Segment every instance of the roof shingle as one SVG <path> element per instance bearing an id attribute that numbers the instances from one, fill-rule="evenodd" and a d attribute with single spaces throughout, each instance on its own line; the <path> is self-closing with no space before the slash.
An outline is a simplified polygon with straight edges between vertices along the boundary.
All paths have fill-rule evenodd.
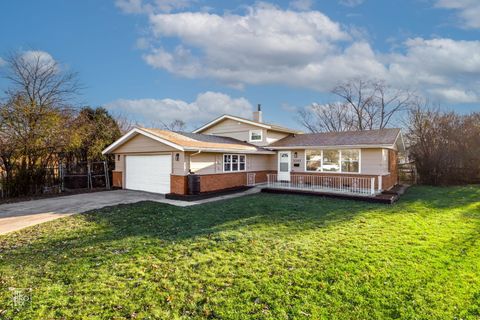
<path id="1" fill-rule="evenodd" d="M 265 149 L 233 138 L 227 137 L 186 132 L 177 132 L 165 130 L 146 128 L 141 128 L 139 129 L 150 133 L 158 137 L 166 140 L 183 147 L 190 148 L 232 150 L 247 151 L 269 151 Z"/>
<path id="2" fill-rule="evenodd" d="M 346 146 L 391 145 L 395 144 L 397 137 L 401 130 L 397 128 L 390 129 L 358 131 L 335 132 L 306 134 L 292 135 L 275 142 L 268 146 L 272 148 L 281 147 L 299 147 L 303 146 L 310 147 Z"/>

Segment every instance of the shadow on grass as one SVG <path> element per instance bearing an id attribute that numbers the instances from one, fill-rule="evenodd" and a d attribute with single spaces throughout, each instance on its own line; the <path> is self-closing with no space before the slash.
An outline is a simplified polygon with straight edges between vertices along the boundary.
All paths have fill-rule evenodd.
<path id="1" fill-rule="evenodd" d="M 260 232 L 280 233 L 284 236 L 290 236 L 318 228 L 331 227 L 353 219 L 364 212 L 379 212 L 391 214 L 402 214 L 422 207 L 443 209 L 456 207 L 471 203 L 480 198 L 480 188 L 476 186 L 450 188 L 426 187 L 412 187 L 396 205 L 391 206 L 346 200 L 330 199 L 310 196 L 259 194 L 183 208 L 151 202 L 147 202 L 109 207 L 58 220 L 18 232 L 14 237 L 0 237 L 0 253 L 11 255 L 12 259 L 5 259 L 6 265 L 16 265 L 20 260 L 22 265 L 37 265 L 57 260 L 60 254 L 68 252 L 72 259 L 92 255 L 87 249 L 93 247 L 100 254 L 107 256 L 111 254 L 111 244 L 126 238 L 140 238 L 163 242 L 168 245 L 190 240 L 204 236 L 211 238 L 225 231 L 240 230 L 245 227 L 255 228 Z"/>
<path id="2" fill-rule="evenodd" d="M 379 204 L 373 204 L 344 200 L 323 199 L 318 197 L 291 195 L 273 195 L 259 194 L 184 208 L 152 202 L 147 202 L 109 207 L 50 222 L 36 227 L 17 232 L 13 238 L 0 238 L 0 253 L 13 253 L 17 259 L 5 260 L 6 264 L 14 264 L 22 260 L 22 265 L 35 264 L 42 264 L 58 258 L 59 254 L 74 251 L 77 258 L 81 258 L 84 249 L 93 247 L 98 248 L 126 238 L 140 238 L 163 242 L 167 245 L 206 236 L 212 238 L 224 231 L 241 229 L 245 227 L 257 228 L 259 232 L 280 232 L 284 237 L 317 228 L 335 225 L 351 219 L 363 212 L 373 209 L 379 209 L 386 206 Z M 108 250 L 95 249 L 105 254 L 109 254 Z"/>

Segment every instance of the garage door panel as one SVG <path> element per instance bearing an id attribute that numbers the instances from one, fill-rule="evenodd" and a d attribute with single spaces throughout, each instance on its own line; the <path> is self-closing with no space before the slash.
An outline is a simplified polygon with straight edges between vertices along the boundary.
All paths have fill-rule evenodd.
<path id="1" fill-rule="evenodd" d="M 170 193 L 170 177 L 172 165 L 171 159 L 171 155 L 153 155 L 151 156 L 126 156 L 126 170 L 125 168 L 126 175 L 126 189 L 137 190 L 158 193 Z"/>

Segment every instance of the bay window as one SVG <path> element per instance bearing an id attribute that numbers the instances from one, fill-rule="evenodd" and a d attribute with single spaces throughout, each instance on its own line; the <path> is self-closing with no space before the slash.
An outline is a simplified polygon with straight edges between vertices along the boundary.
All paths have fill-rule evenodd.
<path id="1" fill-rule="evenodd" d="M 232 172 L 245 171 L 246 167 L 246 157 L 245 155 L 233 154 L 225 154 L 223 160 L 224 173 L 225 172 Z"/>

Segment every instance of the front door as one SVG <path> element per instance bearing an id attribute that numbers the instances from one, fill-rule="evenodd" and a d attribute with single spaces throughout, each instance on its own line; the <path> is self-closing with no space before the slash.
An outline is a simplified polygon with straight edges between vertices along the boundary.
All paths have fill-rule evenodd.
<path id="1" fill-rule="evenodd" d="M 278 180 L 283 181 L 290 181 L 291 161 L 291 152 L 289 151 L 280 151 L 278 154 Z"/>

